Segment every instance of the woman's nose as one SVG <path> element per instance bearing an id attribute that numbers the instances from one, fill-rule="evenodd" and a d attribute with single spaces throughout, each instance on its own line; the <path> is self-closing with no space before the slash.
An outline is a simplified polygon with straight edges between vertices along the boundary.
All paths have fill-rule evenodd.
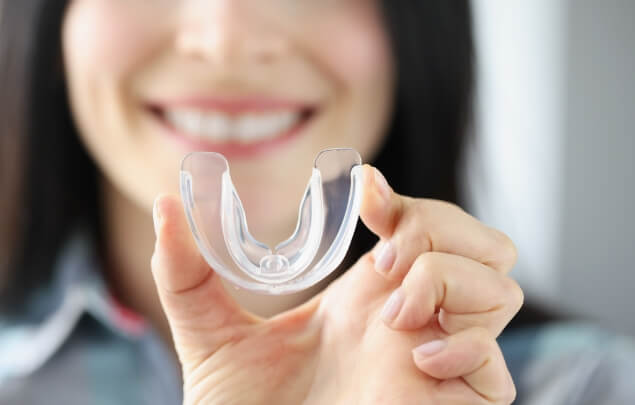
<path id="1" fill-rule="evenodd" d="M 183 14 L 176 40 L 176 46 L 179 51 L 189 56 L 215 64 L 257 63 L 265 63 L 270 62 L 282 56 L 288 49 L 288 41 L 278 27 L 272 26 L 263 16 L 260 12 L 262 7 L 256 5 L 261 1 L 268 2 L 268 0 L 258 0 L 254 2 L 249 0 L 188 0 L 183 3 Z"/>

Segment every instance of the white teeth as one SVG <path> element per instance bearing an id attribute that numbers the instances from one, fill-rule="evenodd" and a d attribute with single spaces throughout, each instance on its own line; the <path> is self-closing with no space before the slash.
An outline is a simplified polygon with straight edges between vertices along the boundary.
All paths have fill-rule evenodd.
<path id="1" fill-rule="evenodd" d="M 195 114 L 184 114 L 182 118 L 182 122 L 185 130 L 192 133 L 198 132 L 200 130 L 201 122 L 201 118 L 199 115 Z"/>
<path id="2" fill-rule="evenodd" d="M 197 137 L 208 138 L 215 141 L 222 141 L 233 140 L 245 143 L 275 137 L 287 131 L 297 124 L 300 119 L 301 115 L 298 111 L 283 111 L 272 113 L 255 113 L 232 116 L 220 113 L 207 113 L 191 110 L 166 110 L 165 119 L 179 131 Z"/>
<path id="3" fill-rule="evenodd" d="M 235 120 L 233 130 L 237 138 L 246 141 L 257 137 L 261 134 L 271 132 L 266 118 L 257 118 L 251 115 L 246 115 Z"/>
<path id="4" fill-rule="evenodd" d="M 231 132 L 232 124 L 231 120 L 227 117 L 219 115 L 212 115 L 201 119 L 201 128 L 196 131 L 191 132 L 195 134 L 200 134 L 204 136 L 208 136 L 223 140 L 229 138 Z"/>

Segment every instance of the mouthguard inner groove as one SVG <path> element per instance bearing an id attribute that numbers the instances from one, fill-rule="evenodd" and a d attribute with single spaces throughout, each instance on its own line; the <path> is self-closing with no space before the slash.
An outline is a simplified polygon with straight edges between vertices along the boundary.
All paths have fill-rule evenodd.
<path id="1" fill-rule="evenodd" d="M 318 282 L 330 274 L 342 261 L 350 244 L 358 218 L 362 192 L 361 159 L 358 153 L 352 149 L 324 149 L 315 159 L 312 173 L 300 204 L 297 224 L 293 234 L 286 240 L 271 248 L 253 237 L 249 231 L 243 205 L 231 180 L 228 162 L 221 154 L 210 152 L 192 152 L 184 158 L 181 167 L 181 193 L 188 221 L 199 250 L 208 263 L 216 272 L 236 286 L 269 294 L 284 294 L 303 290 Z"/>

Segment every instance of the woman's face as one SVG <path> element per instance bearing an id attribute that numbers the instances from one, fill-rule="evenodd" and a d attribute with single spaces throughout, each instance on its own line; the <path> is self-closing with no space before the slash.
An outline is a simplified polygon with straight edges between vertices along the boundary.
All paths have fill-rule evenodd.
<path id="1" fill-rule="evenodd" d="M 80 136 L 108 180 L 129 199 L 149 210 L 158 192 L 178 192 L 179 162 L 186 153 L 195 150 L 219 151 L 228 158 L 233 180 L 243 202 L 253 235 L 272 244 L 289 235 L 296 221 L 299 201 L 309 178 L 314 157 L 322 149 L 332 147 L 354 147 L 367 160 L 373 157 L 382 141 L 391 110 L 393 87 L 393 66 L 379 6 L 375 0 L 73 0 L 64 20 L 63 49 L 71 105 Z"/>

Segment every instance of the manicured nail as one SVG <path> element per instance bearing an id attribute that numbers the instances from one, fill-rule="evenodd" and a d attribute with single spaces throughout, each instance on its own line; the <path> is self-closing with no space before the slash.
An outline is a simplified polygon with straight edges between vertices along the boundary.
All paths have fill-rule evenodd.
<path id="1" fill-rule="evenodd" d="M 158 233 L 159 225 L 161 221 L 161 216 L 159 211 L 157 201 L 158 203 L 158 199 L 157 197 L 154 201 L 153 208 L 153 220 L 155 235 L 158 236 Z"/>
<path id="2" fill-rule="evenodd" d="M 385 275 L 389 273 L 394 263 L 396 258 L 396 254 L 394 246 L 390 241 L 384 241 L 379 248 L 375 257 L 375 269 L 379 272 Z"/>
<path id="3" fill-rule="evenodd" d="M 429 357 L 440 352 L 447 346 L 447 342 L 444 340 L 435 340 L 428 342 L 417 347 L 413 350 L 413 354 L 418 357 L 422 358 Z"/>
<path id="4" fill-rule="evenodd" d="M 404 295 L 400 288 L 397 288 L 391 295 L 385 304 L 382 310 L 381 314 L 381 318 L 387 323 L 391 322 L 396 318 L 402 307 L 404 302 Z"/>
<path id="5" fill-rule="evenodd" d="M 392 190 L 389 185 L 387 181 L 381 172 L 376 168 L 374 168 L 374 180 L 382 196 L 387 202 L 390 201 Z"/>

